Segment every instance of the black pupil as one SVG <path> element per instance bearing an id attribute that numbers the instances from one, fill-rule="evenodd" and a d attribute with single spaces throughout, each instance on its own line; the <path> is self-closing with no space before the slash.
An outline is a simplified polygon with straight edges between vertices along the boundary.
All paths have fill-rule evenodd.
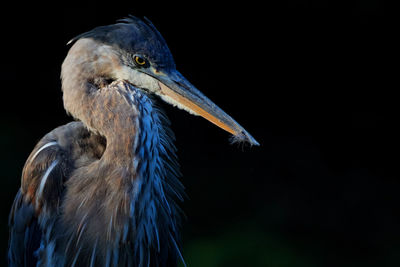
<path id="1" fill-rule="evenodd" d="M 143 58 L 137 57 L 137 62 L 140 64 L 144 64 L 145 62 L 145 60 Z"/>

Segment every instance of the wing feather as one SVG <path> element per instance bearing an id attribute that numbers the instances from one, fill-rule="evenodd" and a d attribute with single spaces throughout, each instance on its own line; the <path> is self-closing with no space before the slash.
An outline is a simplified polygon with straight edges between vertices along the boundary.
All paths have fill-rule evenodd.
<path id="1" fill-rule="evenodd" d="M 17 194 L 12 207 L 9 219 L 10 233 L 9 251 L 8 254 L 9 266 L 36 266 L 38 261 L 38 253 L 41 243 L 43 246 L 42 234 L 47 222 L 56 216 L 62 195 L 65 175 L 65 167 L 64 152 L 55 140 L 44 137 L 35 148 L 26 162 L 22 174 L 21 187 Z"/>

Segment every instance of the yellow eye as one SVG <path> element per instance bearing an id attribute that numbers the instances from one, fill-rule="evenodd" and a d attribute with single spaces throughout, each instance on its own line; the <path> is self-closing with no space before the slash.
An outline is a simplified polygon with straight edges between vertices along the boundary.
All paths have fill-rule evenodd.
<path id="1" fill-rule="evenodd" d="M 139 56 L 134 56 L 134 60 L 137 65 L 140 66 L 145 66 L 147 63 L 145 59 Z"/>

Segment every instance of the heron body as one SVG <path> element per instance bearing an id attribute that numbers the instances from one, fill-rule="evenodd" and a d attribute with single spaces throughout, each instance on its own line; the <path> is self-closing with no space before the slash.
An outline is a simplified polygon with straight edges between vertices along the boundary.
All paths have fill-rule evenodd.
<path id="1" fill-rule="evenodd" d="M 177 72 L 170 52 L 163 38 L 150 22 L 131 17 L 117 24 L 99 27 L 76 38 L 62 66 L 62 86 L 65 109 L 78 120 L 57 128 L 45 136 L 36 146 L 25 164 L 22 176 L 21 187 L 15 199 L 10 216 L 10 243 L 8 256 L 10 266 L 175 266 L 182 257 L 179 248 L 179 231 L 181 212 L 176 202 L 183 200 L 183 186 L 178 179 L 180 175 L 172 142 L 174 138 L 167 118 L 155 105 L 156 96 L 195 115 L 200 115 L 233 134 L 239 139 L 254 144 L 258 144 L 244 129 L 196 89 Z"/>

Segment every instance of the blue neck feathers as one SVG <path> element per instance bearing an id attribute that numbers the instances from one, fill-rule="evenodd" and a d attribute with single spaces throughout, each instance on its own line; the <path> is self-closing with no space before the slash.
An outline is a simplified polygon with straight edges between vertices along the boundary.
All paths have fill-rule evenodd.
<path id="1" fill-rule="evenodd" d="M 131 202 L 131 222 L 133 229 L 136 229 L 134 240 L 134 250 L 136 254 L 136 260 L 147 266 L 149 260 L 154 261 L 160 261 L 160 265 L 164 265 L 162 261 L 170 261 L 169 257 L 174 254 L 175 258 L 181 256 L 176 242 L 179 238 L 178 229 L 180 221 L 180 211 L 175 202 L 176 199 L 182 200 L 183 187 L 178 179 L 179 173 L 175 153 L 176 148 L 172 143 L 174 137 L 172 131 L 168 128 L 169 122 L 162 112 L 153 105 L 153 101 L 138 89 L 130 87 L 131 91 L 132 99 L 138 111 L 139 123 L 139 136 L 135 154 L 134 164 L 138 178 L 135 188 L 137 193 L 135 197 Z M 153 256 L 150 254 L 157 254 Z"/>

